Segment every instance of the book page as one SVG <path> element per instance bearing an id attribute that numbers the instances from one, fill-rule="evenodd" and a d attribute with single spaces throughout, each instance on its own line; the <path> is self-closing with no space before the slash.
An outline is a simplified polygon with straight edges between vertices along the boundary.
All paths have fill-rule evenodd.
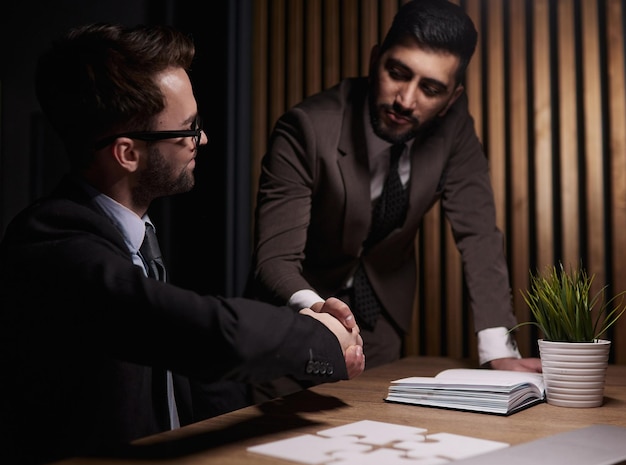
<path id="1" fill-rule="evenodd" d="M 408 377 L 392 381 L 392 385 L 398 386 L 423 385 L 454 385 L 482 387 L 486 386 L 507 388 L 524 383 L 529 383 L 535 385 L 542 394 L 545 391 L 542 373 L 523 372 L 502 370 L 480 369 L 473 369 L 459 368 L 444 370 L 434 377 Z"/>
<path id="2" fill-rule="evenodd" d="M 540 373 L 513 371 L 485 369 L 448 369 L 439 373 L 435 378 L 439 380 L 443 379 L 450 380 L 456 379 L 464 382 L 479 383 L 486 385 L 510 385 L 522 383 L 531 383 L 535 385 L 543 392 L 544 386 L 543 375 Z"/>

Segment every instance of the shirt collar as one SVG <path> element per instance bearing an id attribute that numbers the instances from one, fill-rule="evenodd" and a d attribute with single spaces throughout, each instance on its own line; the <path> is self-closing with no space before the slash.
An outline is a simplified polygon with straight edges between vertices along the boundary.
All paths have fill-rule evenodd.
<path id="1" fill-rule="evenodd" d="M 103 213 L 115 225 L 122 235 L 125 243 L 131 253 L 136 254 L 138 251 L 143 241 L 145 233 L 145 223 L 147 222 L 154 226 L 146 213 L 142 218 L 138 216 L 134 212 L 110 197 L 100 192 L 87 183 L 81 180 L 82 185 L 92 198 L 92 201 Z"/>

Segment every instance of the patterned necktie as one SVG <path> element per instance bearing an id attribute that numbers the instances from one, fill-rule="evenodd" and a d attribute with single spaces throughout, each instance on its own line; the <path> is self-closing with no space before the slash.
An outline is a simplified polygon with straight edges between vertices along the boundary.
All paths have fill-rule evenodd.
<path id="1" fill-rule="evenodd" d="M 405 144 L 398 144 L 391 147 L 390 165 L 388 174 L 380 197 L 374 208 L 370 233 L 364 244 L 364 251 L 384 238 L 393 230 L 401 226 L 405 220 L 408 203 L 408 193 L 403 187 L 398 171 L 399 160 L 405 148 Z M 353 279 L 353 310 L 357 316 L 360 324 L 366 329 L 373 330 L 382 308 L 379 300 L 372 288 L 364 267 L 360 262 Z"/>
<path id="2" fill-rule="evenodd" d="M 372 226 L 368 237 L 365 244 L 366 248 L 378 242 L 388 235 L 391 231 L 401 226 L 405 219 L 408 202 L 408 198 L 402 184 L 398 170 L 399 162 L 401 156 L 405 148 L 405 144 L 398 144 L 391 147 L 390 164 L 389 169 L 381 195 L 374 208 L 372 219 Z"/>
<path id="3" fill-rule="evenodd" d="M 152 371 L 153 385 L 153 394 L 155 399 L 156 413 L 164 429 L 173 429 L 180 426 L 175 399 L 172 373 L 170 371 L 155 367 Z M 145 236 L 139 251 L 146 264 L 147 268 L 148 276 L 161 281 L 167 281 L 167 275 L 160 249 L 154 228 L 150 223 L 145 223 Z M 158 400 L 163 399 L 163 406 Z"/>

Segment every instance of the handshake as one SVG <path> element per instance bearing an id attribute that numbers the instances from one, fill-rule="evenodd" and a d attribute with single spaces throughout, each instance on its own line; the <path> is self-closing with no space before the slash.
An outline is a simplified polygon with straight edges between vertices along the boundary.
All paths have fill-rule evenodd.
<path id="1" fill-rule="evenodd" d="M 363 341 L 360 335 L 360 331 L 357 325 L 353 314 L 347 304 L 337 298 L 331 297 L 325 301 L 316 303 L 307 308 L 300 310 L 301 314 L 309 316 L 316 319 L 322 323 L 331 331 L 335 334 L 342 348 L 344 355 L 349 378 L 351 379 L 357 376 L 363 372 L 365 367 L 365 356 L 363 350 Z"/>

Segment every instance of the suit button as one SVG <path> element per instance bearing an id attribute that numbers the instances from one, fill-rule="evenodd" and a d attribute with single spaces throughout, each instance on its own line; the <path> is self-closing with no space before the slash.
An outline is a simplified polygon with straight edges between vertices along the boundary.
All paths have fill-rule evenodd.
<path id="1" fill-rule="evenodd" d="M 320 372 L 320 363 L 319 361 L 315 361 L 313 370 L 314 374 L 319 374 Z"/>
<path id="2" fill-rule="evenodd" d="M 309 360 L 306 365 L 306 374 L 312 374 L 326 376 L 330 376 L 334 373 L 334 369 L 332 364 L 328 362 L 325 362 Z"/>

